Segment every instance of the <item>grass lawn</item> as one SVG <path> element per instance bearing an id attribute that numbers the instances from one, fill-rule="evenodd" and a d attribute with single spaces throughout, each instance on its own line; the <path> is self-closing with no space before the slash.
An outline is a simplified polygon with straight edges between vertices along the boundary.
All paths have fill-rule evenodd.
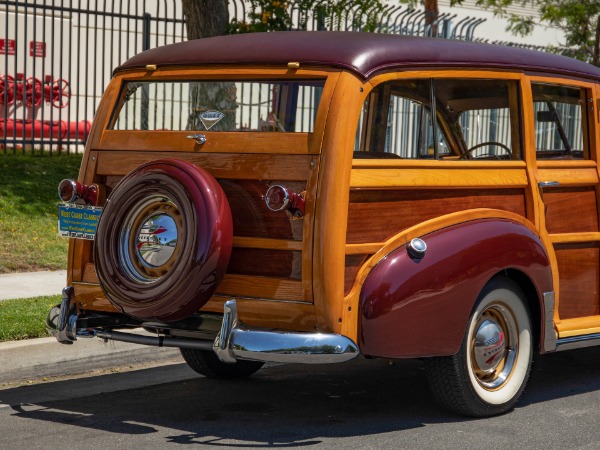
<path id="1" fill-rule="evenodd" d="M 66 269 L 68 239 L 57 236 L 57 205 L 58 201 L 57 190 L 58 183 L 65 178 L 77 178 L 81 161 L 81 154 L 43 156 L 21 155 L 4 155 L 0 154 L 0 273 Z"/>
<path id="2" fill-rule="evenodd" d="M 61 295 L 55 296 L 46 296 L 29 299 L 10 300 L 0 301 L 0 341 L 11 341 L 49 336 L 45 327 L 45 320 L 51 307 L 59 304 L 61 300 Z"/>

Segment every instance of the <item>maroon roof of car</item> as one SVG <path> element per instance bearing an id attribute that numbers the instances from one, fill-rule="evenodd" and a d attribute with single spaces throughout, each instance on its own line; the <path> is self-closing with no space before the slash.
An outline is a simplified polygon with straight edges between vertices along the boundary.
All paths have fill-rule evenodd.
<path id="1" fill-rule="evenodd" d="M 298 62 L 303 66 L 331 66 L 347 69 L 365 78 L 382 71 L 407 67 L 449 67 L 509 69 L 558 73 L 600 80 L 600 68 L 567 57 L 536 51 L 504 46 L 443 39 L 426 38 L 370 33 L 344 32 L 289 32 L 254 33 L 213 37 L 173 44 L 145 51 L 131 58 L 114 71 L 144 67 L 149 64 L 161 66 L 179 66 L 223 64 L 243 64 L 276 65 Z"/>

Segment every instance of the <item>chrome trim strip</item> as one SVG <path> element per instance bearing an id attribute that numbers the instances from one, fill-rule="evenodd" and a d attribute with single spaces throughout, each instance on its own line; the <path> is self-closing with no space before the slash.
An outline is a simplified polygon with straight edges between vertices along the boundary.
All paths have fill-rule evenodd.
<path id="1" fill-rule="evenodd" d="M 560 351 L 588 347 L 600 345 L 600 332 L 595 334 L 574 336 L 572 337 L 558 339 L 556 343 L 557 345 L 556 351 Z"/>
<path id="2" fill-rule="evenodd" d="M 544 340 L 543 347 L 544 351 L 549 352 L 555 351 L 557 348 L 557 335 L 554 326 L 555 295 L 554 291 L 543 293 L 545 313 L 545 318 L 544 322 L 545 326 L 544 331 Z"/>
<path id="3" fill-rule="evenodd" d="M 358 346 L 350 339 L 344 336 L 335 334 L 268 331 L 242 327 L 237 316 L 237 306 L 235 300 L 228 300 L 224 306 L 224 316 L 221 330 L 215 341 L 213 349 L 217 355 L 222 361 L 230 363 L 234 362 L 238 359 L 282 363 L 310 363 L 319 364 L 344 362 L 355 358 L 359 353 Z"/>

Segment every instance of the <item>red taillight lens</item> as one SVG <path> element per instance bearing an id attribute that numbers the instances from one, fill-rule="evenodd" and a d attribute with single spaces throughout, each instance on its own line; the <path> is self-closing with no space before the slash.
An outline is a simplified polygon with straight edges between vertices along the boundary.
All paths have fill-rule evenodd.
<path id="1" fill-rule="evenodd" d="M 290 195 L 288 190 L 284 186 L 278 185 L 272 185 L 267 191 L 265 195 L 265 201 L 268 208 L 273 211 L 282 211 L 287 209 L 289 204 L 290 199 Z"/>
<path id="2" fill-rule="evenodd" d="M 58 194 L 61 201 L 68 202 L 73 202 L 79 198 L 78 187 L 81 189 L 81 185 L 76 181 L 67 179 L 63 179 L 59 184 L 58 189 Z"/>
<path id="3" fill-rule="evenodd" d="M 96 205 L 98 196 L 98 189 L 96 185 L 86 186 L 74 180 L 64 179 L 59 183 L 58 190 L 59 199 L 65 202 L 74 202 L 80 198 L 91 204 Z"/>
<path id="4" fill-rule="evenodd" d="M 294 218 L 298 219 L 304 216 L 305 212 L 305 205 L 304 192 L 299 194 L 289 190 L 285 186 L 277 185 L 272 185 L 267 191 L 265 195 L 265 201 L 268 208 L 273 211 L 282 211 L 286 210 L 290 212 Z"/>

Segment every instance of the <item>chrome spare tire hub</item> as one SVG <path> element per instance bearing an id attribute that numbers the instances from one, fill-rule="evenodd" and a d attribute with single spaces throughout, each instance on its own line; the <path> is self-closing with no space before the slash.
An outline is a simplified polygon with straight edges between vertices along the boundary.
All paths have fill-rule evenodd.
<path id="1" fill-rule="evenodd" d="M 130 211 L 125 220 L 119 238 L 121 263 L 131 278 L 142 284 L 155 282 L 166 274 L 172 266 L 178 253 L 178 247 L 182 218 L 177 206 L 167 196 L 151 196 L 144 201 L 139 203 Z"/>
<path id="2" fill-rule="evenodd" d="M 173 218 L 166 214 L 160 213 L 151 215 L 143 224 L 137 235 L 137 239 L 136 246 L 137 254 L 141 261 L 149 266 L 154 268 L 162 266 L 170 259 L 174 252 L 177 244 L 177 226 Z"/>

